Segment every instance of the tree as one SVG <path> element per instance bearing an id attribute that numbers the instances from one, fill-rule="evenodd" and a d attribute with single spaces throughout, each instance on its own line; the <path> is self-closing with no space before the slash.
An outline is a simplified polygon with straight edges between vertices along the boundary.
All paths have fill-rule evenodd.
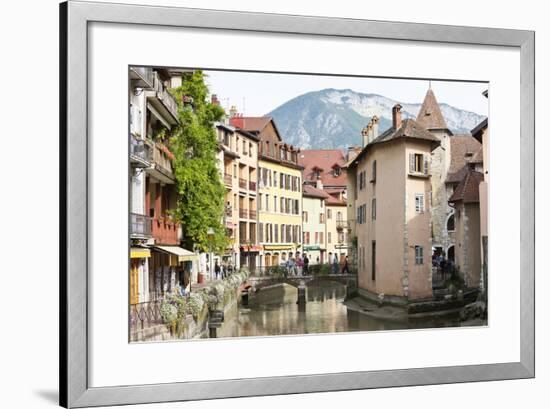
<path id="1" fill-rule="evenodd" d="M 178 102 L 179 123 L 169 141 L 170 147 L 175 156 L 173 164 L 178 194 L 177 205 L 174 216 L 182 225 L 182 239 L 184 246 L 202 251 L 210 251 L 221 252 L 228 246 L 228 239 L 225 227 L 222 222 L 225 192 L 217 165 L 217 155 L 218 147 L 214 123 L 224 116 L 224 111 L 220 106 L 210 103 L 207 99 L 209 91 L 204 81 L 205 76 L 201 70 L 183 74 L 182 86 L 170 90 Z M 212 238 L 207 233 L 210 227 L 215 232 Z"/>

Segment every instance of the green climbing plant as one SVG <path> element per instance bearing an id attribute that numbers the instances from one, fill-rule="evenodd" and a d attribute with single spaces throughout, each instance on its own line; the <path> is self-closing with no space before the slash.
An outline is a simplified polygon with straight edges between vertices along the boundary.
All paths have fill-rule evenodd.
<path id="1" fill-rule="evenodd" d="M 217 165 L 217 157 L 218 147 L 214 123 L 222 119 L 225 111 L 218 105 L 208 102 L 209 89 L 205 83 L 205 76 L 201 70 L 183 74 L 181 87 L 170 89 L 178 103 L 179 123 L 169 139 L 169 145 L 175 157 L 173 164 L 178 193 L 177 207 L 173 215 L 182 225 L 182 240 L 185 247 L 206 251 L 220 252 L 228 246 L 228 238 L 222 220 L 224 205 L 225 188 L 222 183 Z M 207 233 L 211 228 L 214 234 Z"/>

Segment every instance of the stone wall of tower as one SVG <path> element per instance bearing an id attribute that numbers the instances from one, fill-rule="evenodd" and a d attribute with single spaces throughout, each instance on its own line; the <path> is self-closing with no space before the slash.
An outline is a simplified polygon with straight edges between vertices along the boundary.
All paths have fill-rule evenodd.
<path id="1" fill-rule="evenodd" d="M 450 214 L 453 213 L 453 208 L 449 206 L 448 200 L 452 191 L 448 190 L 445 183 L 450 163 L 450 136 L 448 132 L 443 130 L 431 130 L 429 131 L 440 139 L 441 145 L 432 152 L 430 168 L 431 173 L 432 195 L 431 207 L 432 223 L 432 243 L 433 247 L 441 247 L 446 254 L 448 248 L 454 244 L 454 237 L 446 229 L 447 220 Z"/>

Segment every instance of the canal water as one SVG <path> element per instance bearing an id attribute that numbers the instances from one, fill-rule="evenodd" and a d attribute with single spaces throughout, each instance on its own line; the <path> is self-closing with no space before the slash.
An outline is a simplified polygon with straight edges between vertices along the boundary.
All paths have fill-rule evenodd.
<path id="1" fill-rule="evenodd" d="M 281 284 L 260 291 L 249 306 L 238 305 L 236 309 L 225 317 L 225 322 L 217 332 L 218 337 L 271 336 L 276 335 L 329 333 L 342 332 L 443 327 L 460 325 L 458 316 L 432 317 L 412 322 L 400 322 L 379 320 L 362 313 L 348 309 L 344 303 L 344 299 L 346 292 L 345 286 L 334 282 L 321 281 L 307 286 L 307 302 L 305 306 L 301 306 L 296 303 L 297 297 L 297 289 L 286 284 Z"/>

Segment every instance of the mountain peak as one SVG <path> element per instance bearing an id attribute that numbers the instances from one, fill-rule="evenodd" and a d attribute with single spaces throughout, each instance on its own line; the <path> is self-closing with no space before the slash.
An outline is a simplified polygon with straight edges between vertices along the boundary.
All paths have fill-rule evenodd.
<path id="1" fill-rule="evenodd" d="M 273 117 L 284 140 L 292 145 L 307 149 L 326 149 L 339 148 L 344 149 L 351 145 L 361 145 L 361 130 L 375 114 L 380 118 L 380 133 L 391 126 L 391 108 L 397 102 L 380 94 L 362 93 L 349 89 L 326 88 L 318 91 L 312 91 L 293 98 L 280 106 L 268 114 Z M 439 109 L 446 126 L 455 133 L 467 133 L 485 118 L 481 115 L 456 108 L 446 104 L 439 104 Z M 403 118 L 415 118 L 419 112 L 421 104 L 403 103 Z"/>

